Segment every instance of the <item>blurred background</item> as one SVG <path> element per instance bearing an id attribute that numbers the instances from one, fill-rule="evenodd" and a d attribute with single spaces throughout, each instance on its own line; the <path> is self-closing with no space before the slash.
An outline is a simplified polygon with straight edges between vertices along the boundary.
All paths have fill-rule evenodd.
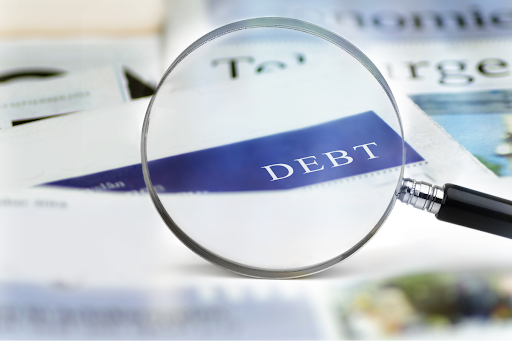
<path id="1" fill-rule="evenodd" d="M 0 267 L 0 338 L 101 339 L 257 339 L 502 338 L 512 338 L 512 255 L 509 240 L 427 220 L 398 208 L 369 246 L 346 262 L 324 273 L 300 280 L 278 281 L 246 279 L 214 267 L 181 245 L 165 226 L 148 198 L 140 170 L 139 139 L 146 107 L 166 69 L 183 50 L 201 36 L 222 25 L 247 18 L 273 16 L 302 19 L 334 31 L 361 49 L 377 66 L 396 93 L 406 95 L 434 127 L 440 127 L 454 149 L 470 157 L 474 170 L 455 165 L 441 178 L 473 186 L 512 199 L 512 0 L 399 1 L 297 0 L 0 0 Z M 219 73 L 217 83 L 250 74 L 241 62 L 237 71 Z M 136 167 L 114 177 L 105 172 L 127 166 Z M 196 75 L 186 86 L 198 88 L 203 80 Z M 264 37 L 265 42 L 283 42 L 287 37 Z M 80 178 L 92 174 L 101 174 L 93 180 Z M 420 220 L 413 230 L 406 222 Z M 234 48 L 227 57 L 239 56 Z"/>

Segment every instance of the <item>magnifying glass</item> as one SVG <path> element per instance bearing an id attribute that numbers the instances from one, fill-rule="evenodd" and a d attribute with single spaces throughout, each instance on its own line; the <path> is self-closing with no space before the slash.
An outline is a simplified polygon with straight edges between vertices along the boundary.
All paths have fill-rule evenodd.
<path id="1" fill-rule="evenodd" d="M 160 82 L 147 110 L 142 131 L 141 150 L 144 176 L 151 198 L 166 224 L 182 242 L 201 257 L 225 269 L 248 276 L 263 278 L 295 278 L 322 271 L 347 258 L 363 246 L 382 226 L 397 200 L 434 214 L 441 220 L 512 238 L 512 202 L 450 184 L 441 187 L 410 179 L 403 179 L 404 165 L 423 159 L 404 139 L 399 111 L 391 90 L 376 66 L 356 47 L 336 34 L 313 24 L 289 18 L 257 18 L 232 23 L 210 32 L 189 46 L 171 65 Z"/>

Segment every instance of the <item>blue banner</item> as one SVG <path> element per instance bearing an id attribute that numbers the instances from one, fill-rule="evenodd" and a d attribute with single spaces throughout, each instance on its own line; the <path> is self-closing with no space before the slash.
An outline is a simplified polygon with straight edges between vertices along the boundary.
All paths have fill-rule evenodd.
<path id="1" fill-rule="evenodd" d="M 399 166 L 402 162 L 402 138 L 378 116 L 374 112 L 370 111 L 317 125 L 226 145 L 150 161 L 148 165 L 153 184 L 157 191 L 170 193 L 185 192 L 217 192 L 273 190 L 289 189 L 382 170 Z M 109 191 L 138 191 L 145 190 L 141 164 L 138 164 L 84 176 L 53 182 L 46 185 Z M 422 157 L 406 143 L 406 163 L 423 161 Z"/>

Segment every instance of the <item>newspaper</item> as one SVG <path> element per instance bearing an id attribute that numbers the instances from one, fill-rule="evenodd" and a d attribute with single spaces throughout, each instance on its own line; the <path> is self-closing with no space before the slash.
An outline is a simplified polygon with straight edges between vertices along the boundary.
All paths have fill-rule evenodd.
<path id="1" fill-rule="evenodd" d="M 512 115 L 510 78 L 511 79 L 509 54 L 511 39 L 500 40 L 478 41 L 387 44 L 376 45 L 365 50 L 383 72 L 386 78 L 396 90 L 404 92 L 455 139 L 498 176 L 512 176 L 510 125 Z"/>
<path id="2" fill-rule="evenodd" d="M 294 338 L 352 338 L 356 335 L 339 328 L 339 316 L 333 310 L 334 299 L 326 289 L 344 290 L 350 284 L 413 272 L 500 267 L 510 268 L 509 240 L 436 221 L 432 215 L 398 204 L 382 229 L 362 251 L 330 270 L 301 281 L 249 281 L 208 264 L 178 242 L 163 223 L 148 198 L 140 170 L 139 139 L 143 116 L 149 99 L 139 99 L 123 104 L 35 122 L 0 132 L 0 154 L 5 162 L 0 169 L 0 254 L 0 331 L 5 338 Z M 498 183 L 496 177 L 408 98 L 400 94 L 400 83 L 395 94 L 402 115 L 406 141 L 425 161 L 407 163 L 404 175 L 437 183 L 453 182 L 499 196 L 510 196 L 510 177 L 503 177 Z M 131 46 L 128 38 L 124 43 L 97 41 L 78 49 L 88 58 L 68 58 L 66 45 L 77 47 L 80 43 L 54 44 L 61 48 L 52 52 L 46 43 L 9 44 L 0 60 L 9 55 L 6 75 L 19 66 L 41 66 L 37 60 L 46 60 L 55 72 L 74 71 L 105 64 L 120 57 L 103 53 L 108 43 L 117 46 L 127 65 L 148 82 L 158 79 L 157 39 Z M 174 95 L 193 99 L 194 90 L 214 93 L 205 97 L 203 105 L 222 110 L 210 104 L 226 101 L 219 93 L 238 94 L 241 82 L 263 81 L 253 69 L 271 57 L 289 65 L 285 72 L 272 74 L 275 86 L 295 84 L 309 70 L 300 68 L 326 63 L 316 51 L 292 44 L 285 54 L 272 57 L 272 50 L 254 57 L 254 63 L 239 63 L 240 73 L 234 82 L 227 64 L 205 67 L 209 75 L 199 73 L 181 84 Z M 404 20 L 404 32 L 413 37 L 506 35 L 502 22 L 504 3 L 492 2 L 469 7 L 466 3 L 420 4 L 427 33 L 418 33 L 414 28 L 414 15 Z M 224 13 L 222 3 L 208 9 L 193 1 L 186 1 L 189 11 L 205 16 L 201 20 L 178 9 L 164 40 L 167 45 L 164 58 L 172 58 L 171 50 L 180 52 L 195 38 L 224 22 L 212 23 L 203 20 L 216 11 L 217 19 Z M 379 39 L 390 33 L 374 28 L 385 23 L 400 26 L 400 17 L 389 17 L 375 4 L 361 12 L 365 25 L 372 25 L 371 33 Z M 345 25 L 364 35 L 366 31 L 359 28 L 359 1 L 349 5 L 358 13 L 344 12 L 340 17 Z M 443 28 L 439 34 L 437 16 L 427 16 L 437 5 L 447 9 L 441 15 Z M 306 10 L 317 4 L 298 3 L 299 10 L 313 16 L 319 13 L 318 9 Z M 486 72 L 502 72 L 506 69 L 495 61 L 482 68 Z M 460 24 L 453 10 L 462 11 L 470 29 L 458 29 Z M 250 11 L 264 7 L 260 4 L 246 5 L 235 8 Z M 193 217 L 200 214 L 190 204 L 182 209 Z M 237 56 L 235 48 L 216 57 L 223 58 Z M 211 116 L 204 124 L 211 129 L 217 123 Z M 406 13 L 405 7 L 396 7 L 399 14 Z M 488 27 L 480 31 L 480 18 Z M 384 63 L 390 59 L 373 57 Z M 229 13 L 221 20 L 231 21 Z"/>
<path id="3" fill-rule="evenodd" d="M 274 338 L 294 335 L 312 338 L 351 338 L 350 334 L 339 328 L 338 308 L 348 307 L 337 298 L 342 292 L 347 299 L 351 299 L 349 288 L 363 283 L 411 273 L 510 267 L 509 240 L 436 221 L 434 217 L 402 205 L 396 205 L 395 211 L 382 229 L 367 246 L 350 259 L 325 272 L 304 280 L 292 281 L 274 281 L 248 280 L 219 269 L 196 256 L 172 235 L 157 214 L 148 197 L 93 193 L 44 188 L 0 195 L 1 272 L 0 317 L 1 333 L 6 337 L 32 338 L 45 336 L 50 338 L 107 337 L 149 338 L 154 337 L 178 338 L 193 337 L 251 338 L 255 336 Z M 503 186 L 490 188 L 488 181 L 475 188 L 488 190 L 498 196 L 506 191 Z"/>
<path id="4" fill-rule="evenodd" d="M 13 125 L 17 125 L 48 117 L 123 103 L 130 99 L 128 84 L 124 74 L 120 67 L 109 67 L 70 73 L 60 76 L 52 77 L 37 82 L 6 84 L 0 86 L 0 114 L 1 120 L 7 123 L 0 125 L 0 129 L 9 128 Z"/>
<path id="5" fill-rule="evenodd" d="M 332 30 L 357 43 L 361 42 L 421 40 L 490 38 L 510 36 L 510 2 L 501 0 L 493 0 L 482 3 L 474 3 L 462 0 L 446 1 L 436 0 L 427 2 L 417 1 L 409 1 L 405 2 L 397 0 L 386 1 L 370 0 L 363 1 L 351 0 L 342 2 L 334 0 L 323 0 L 312 2 L 305 0 L 294 1 L 291 5 L 286 0 L 276 1 L 264 1 L 254 4 L 249 0 L 236 1 L 208 0 L 199 2 L 203 6 L 209 25 L 220 26 L 235 21 L 253 17 L 274 16 L 289 17 L 305 20 Z M 180 4 L 171 4 L 177 8 Z"/>
<path id="6" fill-rule="evenodd" d="M 22 188 L 139 164 L 138 145 L 143 116 L 149 101 L 141 99 L 121 106 L 80 113 L 65 117 L 38 122 L 0 133 L 1 153 L 13 161 L 2 168 L 1 189 Z M 427 161 L 421 167 L 433 182 L 454 182 L 458 180 L 469 181 L 473 178 L 492 177 L 491 173 L 484 168 L 408 99 L 398 96 L 403 118 L 406 141 Z M 300 44 L 285 46 L 281 57 L 285 57 L 294 62 L 292 51 L 300 54 L 309 62 L 302 69 L 298 66 L 279 73 L 264 75 L 254 75 L 233 80 L 228 74 L 227 70 L 209 65 L 207 69 L 198 71 L 211 85 L 204 85 L 202 92 L 211 94 L 203 97 L 199 105 L 203 108 L 215 107 L 219 113 L 230 106 L 223 96 L 242 96 L 246 88 L 255 84 L 264 89 L 290 87 L 289 94 L 293 95 L 293 84 L 310 81 L 307 77 L 322 82 L 322 86 L 333 83 L 332 92 L 339 80 L 327 75 L 333 71 L 327 68 L 325 77 L 318 77 L 324 60 L 309 52 L 315 48 Z M 197 102 L 195 89 L 200 79 L 191 75 L 178 85 L 174 96 L 183 103 L 183 110 L 188 110 L 189 103 Z M 214 115 L 208 115 L 202 118 L 202 127 L 215 127 L 218 123 Z M 336 97 L 325 96 L 323 105 L 327 108 Z M 363 112 L 366 102 L 362 101 L 353 113 Z M 104 189 L 105 180 L 88 187 Z M 192 136 L 184 134 L 183 140 L 193 144 Z M 107 182 L 114 183 L 120 181 L 127 185 L 128 179 L 119 179 L 113 182 L 113 178 Z M 228 48 L 223 56 L 230 57 L 234 49 Z M 124 190 L 143 190 L 145 186 L 141 188 L 128 187 Z M 227 145 L 237 140 L 224 140 Z M 15 155 L 27 155 L 23 160 Z M 212 133 L 223 129 L 209 129 Z M 213 147 L 206 144 L 199 149 Z M 446 157 L 438 157 L 439 153 L 445 153 Z M 207 114 L 209 110 L 198 108 Z M 191 151 L 187 147 L 180 152 Z M 134 175 L 140 179 L 140 171 Z M 263 118 L 259 124 L 265 124 Z M 242 136 L 242 132 L 234 132 Z M 123 122 L 122 128 L 118 122 Z"/>
<path id="7" fill-rule="evenodd" d="M 1 237 L 0 286 L 0 334 L 5 338 L 128 338 L 132 339 L 165 338 L 280 338 L 286 336 L 315 339 L 329 337 L 317 309 L 315 295 L 306 287 L 287 282 L 250 281 L 217 268 L 196 256 L 174 238 L 156 212 L 149 198 L 145 196 L 114 196 L 103 193 L 88 193 L 50 189 L 32 189 L 28 191 L 0 195 L 0 233 Z"/>
<path id="8" fill-rule="evenodd" d="M 257 5 L 239 1 L 205 1 L 192 1 L 193 5 L 188 10 L 183 2 L 177 1 L 172 3 L 170 15 L 171 21 L 164 36 L 164 62 L 168 64 L 191 42 L 213 29 L 237 20 L 265 16 L 281 16 L 303 19 L 334 31 L 358 46 L 376 63 L 388 81 L 407 94 L 455 139 L 498 176 L 512 176 L 511 152 L 512 148 L 509 128 L 510 112 L 509 60 L 510 32 L 506 19 L 510 10 L 508 1 L 489 1 L 477 5 L 462 1 L 449 1 L 411 2 L 391 1 L 384 4 L 377 1 L 356 2 L 317 1 L 313 4 L 295 0 L 292 4 L 279 1 L 261 2 Z M 173 11 L 183 11 L 188 13 L 186 21 L 172 15 Z M 193 26 L 190 30 L 187 22 Z M 282 39 L 291 39 L 285 35 Z"/>
<path id="9" fill-rule="evenodd" d="M 77 39 L 69 38 L 28 38 L 16 40 L 0 40 L 0 87 L 2 94 L 0 114 L 0 128 L 4 129 L 16 125 L 27 123 L 37 119 L 84 110 L 91 109 L 132 99 L 151 95 L 161 74 L 159 62 L 160 47 L 157 34 L 131 38 L 84 38 Z M 110 71 L 101 71 L 112 67 L 116 68 L 115 79 L 107 75 Z M 43 81 L 40 85 L 28 84 Z"/>
<path id="10" fill-rule="evenodd" d="M 199 70 L 211 85 L 195 86 L 197 79 L 192 76 L 185 79 L 193 83 L 180 85 L 182 75 L 178 73 L 178 87 L 172 82 L 164 84 L 152 108 L 165 114 L 152 117 L 148 152 L 152 167 L 158 168 L 151 175 L 156 188 L 165 195 L 165 201 L 172 209 L 173 218 L 184 223 L 194 239 L 217 254 L 255 267 L 272 268 L 290 268 L 317 264 L 349 250 L 371 230 L 386 211 L 399 179 L 402 162 L 402 142 L 399 122 L 389 100 L 376 80 L 360 65 L 370 84 L 361 89 L 349 82 L 340 85 L 340 77 L 350 77 L 349 68 L 323 69 L 323 60 L 307 57 L 317 46 L 301 45 L 303 56 L 310 62 L 306 67 L 236 79 L 226 77 L 225 71 L 209 66 L 211 76 Z M 128 104 L 34 123 L 0 134 L 2 154 L 13 158 L 1 172 L 2 189 L 22 188 L 37 185 L 65 187 L 93 191 L 140 193 L 146 191 L 138 158 L 138 137 L 147 101 L 139 100 Z M 493 178 L 489 172 L 404 96 L 397 96 L 399 105 L 407 114 L 404 123 L 406 131 L 406 175 L 439 183 L 449 182 L 470 183 L 473 179 Z M 355 163 L 342 172 L 325 170 L 308 177 L 295 177 L 275 183 L 268 176 L 278 179 L 272 167 L 286 167 L 290 173 L 279 180 L 292 176 L 293 166 L 267 161 L 291 158 L 289 153 L 279 153 L 271 144 L 291 140 L 306 144 L 292 147 L 308 155 L 320 155 L 330 150 L 342 153 L 339 148 L 354 150 L 368 143 L 383 148 L 395 158 L 382 158 L 371 164 Z M 288 236 L 288 253 L 282 253 L 283 241 L 279 238 L 265 238 L 278 232 L 280 236 Z M 341 205 L 345 224 L 340 228 L 336 218 Z M 212 218 L 224 211 L 230 218 L 224 222 Z M 219 162 L 219 155 L 239 155 L 224 163 Z M 240 148 L 261 151 L 261 155 L 239 152 Z M 230 98 L 245 98 L 235 106 Z M 243 236 L 236 232 L 242 224 L 245 228 Z M 371 110 L 389 112 L 379 117 Z M 26 155 L 24 160 L 14 159 L 14 155 Z M 292 213 L 300 207 L 300 217 Z M 279 45 L 271 44 L 271 48 L 279 50 Z M 242 45 L 243 52 L 248 52 L 247 45 Z M 360 224 L 366 228 L 352 229 Z M 275 224 L 286 219 L 287 224 Z M 372 160 L 379 156 L 368 154 Z M 209 65 L 210 54 L 205 54 Z M 317 229 L 308 228 L 314 223 Z"/>
<path id="11" fill-rule="evenodd" d="M 164 66 L 169 65 L 177 55 L 195 40 L 214 29 L 232 22 L 250 18 L 270 16 L 297 18 L 319 25 L 339 34 L 362 48 L 370 47 L 375 43 L 405 41 L 410 42 L 444 40 L 452 41 L 487 38 L 510 37 L 511 33 L 509 20 L 510 4 L 507 0 L 497 0 L 487 1 L 476 4 L 464 0 L 448 1 L 439 0 L 426 2 L 393 0 L 384 2 L 376 0 L 362 1 L 349 1 L 323 0 L 312 2 L 305 0 L 289 2 L 285 0 L 271 1 L 260 1 L 256 4 L 249 0 L 240 1 L 236 0 L 174 0 L 169 3 L 168 21 L 164 35 Z"/>

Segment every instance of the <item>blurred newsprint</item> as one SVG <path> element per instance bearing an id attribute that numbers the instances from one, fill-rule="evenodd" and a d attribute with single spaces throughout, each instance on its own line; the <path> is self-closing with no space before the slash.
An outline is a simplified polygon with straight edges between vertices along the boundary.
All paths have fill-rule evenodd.
<path id="1" fill-rule="evenodd" d="M 512 195 L 512 2 L 503 0 L 472 1 L 240 0 L 63 1 L 0 0 L 0 241 L 0 339 L 324 339 L 511 338 L 512 330 L 512 254 L 511 240 L 436 221 L 434 217 L 398 204 L 382 229 L 368 245 L 350 259 L 322 273 L 298 280 L 272 281 L 243 278 L 210 264 L 182 245 L 167 228 L 150 201 L 140 165 L 140 139 L 142 124 L 150 99 L 167 68 L 184 49 L 201 36 L 218 27 L 238 20 L 266 16 L 292 17 L 318 24 L 348 39 L 370 57 L 391 86 L 399 106 L 407 143 L 421 158 L 407 164 L 404 175 L 439 184 L 455 183 L 510 199 Z M 197 106 L 212 114 L 201 118 L 201 127 L 213 130 L 218 122 L 216 116 L 233 101 L 243 101 L 241 89 L 256 87 L 287 89 L 290 95 L 298 82 L 323 81 L 335 88 L 337 80 L 330 75 L 340 68 L 333 57 L 307 41 L 296 40 L 286 34 L 273 36 L 255 35 L 248 41 L 228 41 L 205 58 L 203 67 L 186 74 L 177 72 L 172 94 L 178 103 L 202 96 Z M 183 149 L 194 145 L 193 136 L 184 136 Z M 258 46 L 258 54 L 246 55 L 246 46 Z M 196 207 L 182 207 L 191 215 L 201 215 Z M 239 214 L 234 201 L 233 215 Z"/>

